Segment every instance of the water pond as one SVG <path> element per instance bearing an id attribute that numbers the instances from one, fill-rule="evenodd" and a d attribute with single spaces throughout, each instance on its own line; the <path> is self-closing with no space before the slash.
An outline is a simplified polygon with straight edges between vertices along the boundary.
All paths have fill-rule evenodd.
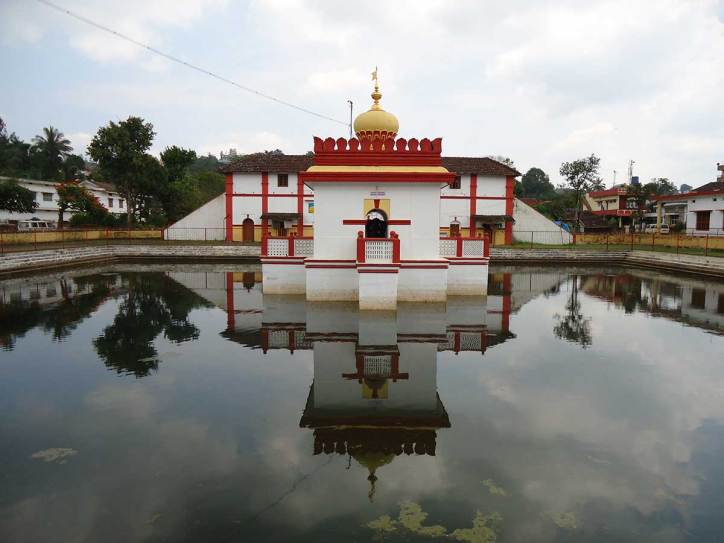
<path id="1" fill-rule="evenodd" d="M 491 267 L 488 297 L 452 299 L 446 304 L 402 304 L 396 313 L 361 313 L 348 303 L 307 303 L 300 297 L 262 296 L 259 269 L 217 265 L 127 265 L 83 269 L 0 281 L 0 542 L 308 541 L 313 542 L 415 541 L 522 542 L 723 541 L 724 520 L 724 284 L 636 270 Z"/>

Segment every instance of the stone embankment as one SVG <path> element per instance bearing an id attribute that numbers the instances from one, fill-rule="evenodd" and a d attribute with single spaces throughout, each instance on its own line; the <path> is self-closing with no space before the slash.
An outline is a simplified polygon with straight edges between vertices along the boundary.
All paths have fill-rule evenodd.
<path id="1" fill-rule="evenodd" d="M 645 268 L 724 278 L 724 258 L 718 257 L 633 250 L 600 251 L 569 249 L 528 249 L 490 248 L 491 263 L 514 264 L 546 264 L 555 265 L 565 263 L 583 264 L 620 265 L 630 267 Z"/>
<path id="2" fill-rule="evenodd" d="M 85 264 L 114 263 L 134 261 L 154 262 L 259 262 L 260 246 L 232 245 L 133 245 L 92 246 L 11 253 L 0 256 L 0 274 L 13 274 Z M 490 256 L 493 264 L 538 264 L 618 265 L 724 278 L 724 258 L 645 251 L 600 251 L 569 249 L 530 249 L 492 248 Z"/>
<path id="3" fill-rule="evenodd" d="M 232 245 L 119 245 L 80 247 L 11 253 L 0 256 L 0 274 L 25 272 L 78 265 L 135 261 L 158 261 L 171 262 L 183 260 L 188 261 L 237 261 L 241 262 L 258 261 L 260 256 L 260 246 Z"/>

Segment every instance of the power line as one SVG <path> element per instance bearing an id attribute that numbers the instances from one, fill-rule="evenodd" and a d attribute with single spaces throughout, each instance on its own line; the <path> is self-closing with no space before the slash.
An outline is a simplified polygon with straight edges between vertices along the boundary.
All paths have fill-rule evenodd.
<path id="1" fill-rule="evenodd" d="M 209 76 L 218 80 L 236 87 L 242 90 L 274 102 L 323 119 L 347 126 L 350 124 L 342 121 L 294 104 L 241 84 L 198 66 L 185 61 L 172 55 L 159 50 L 76 13 L 71 11 L 48 0 L 37 0 L 38 2 L 89 25 L 104 31 L 173 62 L 180 64 L 186 67 Z"/>

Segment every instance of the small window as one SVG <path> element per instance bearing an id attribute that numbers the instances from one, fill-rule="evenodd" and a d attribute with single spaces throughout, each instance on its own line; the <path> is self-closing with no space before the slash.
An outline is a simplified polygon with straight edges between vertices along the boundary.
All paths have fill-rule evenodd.
<path id="1" fill-rule="evenodd" d="M 52 202 L 53 200 L 53 194 L 51 193 L 42 192 L 43 200 L 43 201 L 48 202 Z"/>
<path id="2" fill-rule="evenodd" d="M 114 206 L 114 202 L 113 198 L 108 198 L 108 207 L 111 208 Z"/>
<path id="3" fill-rule="evenodd" d="M 32 193 L 33 195 L 33 200 L 36 201 L 38 200 L 38 192 L 33 191 Z"/>
<path id="4" fill-rule="evenodd" d="M 692 290 L 691 306 L 695 308 L 701 309 L 705 309 L 706 291 L 703 289 L 696 288 Z"/>
<path id="5" fill-rule="evenodd" d="M 288 187 L 288 174 L 278 174 L 277 177 L 277 186 L 280 187 Z"/>
<path id="6" fill-rule="evenodd" d="M 119 199 L 119 208 L 124 208 L 124 201 L 123 199 Z"/>
<path id="7" fill-rule="evenodd" d="M 461 187 L 461 176 L 456 176 L 453 181 L 449 184 L 450 189 L 460 189 Z"/>
<path id="8" fill-rule="evenodd" d="M 696 230 L 708 231 L 710 228 L 710 211 L 696 211 Z"/>

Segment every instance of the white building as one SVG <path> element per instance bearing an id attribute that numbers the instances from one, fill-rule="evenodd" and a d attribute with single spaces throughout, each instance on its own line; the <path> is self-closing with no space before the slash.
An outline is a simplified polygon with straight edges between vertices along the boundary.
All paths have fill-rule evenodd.
<path id="1" fill-rule="evenodd" d="M 664 224 L 672 225 L 681 222 L 685 222 L 687 233 L 695 235 L 711 235 L 724 236 L 724 164 L 717 164 L 719 175 L 716 181 L 701 186 L 686 193 L 673 195 L 661 196 L 655 199 L 657 206 L 657 226 Z"/>
<path id="2" fill-rule="evenodd" d="M 14 224 L 20 221 L 35 218 L 46 221 L 57 222 L 58 218 L 58 199 L 57 186 L 59 182 L 25 179 L 17 179 L 19 185 L 34 193 L 37 208 L 32 213 L 12 213 L 5 210 L 0 210 L 0 223 L 8 222 Z M 126 213 L 126 203 L 113 184 L 90 180 L 86 180 L 78 183 L 91 192 L 108 211 L 115 214 Z M 64 221 L 68 221 L 73 214 L 67 210 L 64 214 Z M 0 182 L 9 181 L 9 177 L 0 177 Z"/>

